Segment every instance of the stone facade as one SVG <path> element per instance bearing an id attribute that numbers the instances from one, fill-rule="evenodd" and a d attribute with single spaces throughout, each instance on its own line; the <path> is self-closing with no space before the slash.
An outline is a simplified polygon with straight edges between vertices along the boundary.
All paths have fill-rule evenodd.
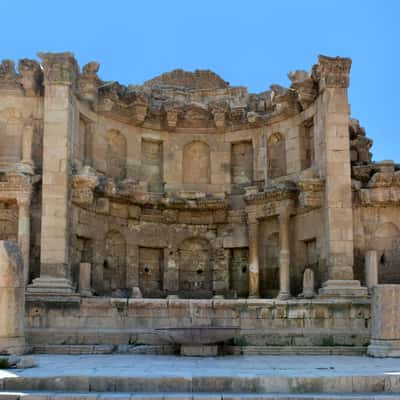
<path id="1" fill-rule="evenodd" d="M 369 151 L 372 143 L 357 120 L 351 118 L 347 94 L 351 62 L 348 58 L 320 56 L 310 73 L 303 71 L 290 72 L 291 88 L 271 85 L 269 90 L 258 94 L 248 93 L 247 88 L 231 86 L 212 71 L 171 71 L 139 85 L 124 86 L 115 81 L 107 82 L 98 77 L 99 64 L 91 61 L 80 69 L 72 53 L 39 53 L 40 61 L 20 60 L 17 73 L 13 62 L 5 59 L 0 66 L 0 239 L 18 241 L 24 261 L 24 276 L 27 293 L 27 331 L 31 340 L 55 341 L 52 330 L 69 326 L 79 332 L 101 323 L 104 329 L 119 329 L 124 340 L 139 329 L 178 324 L 181 317 L 200 324 L 239 324 L 244 331 L 254 329 L 261 338 L 265 328 L 288 331 L 288 342 L 325 328 L 313 345 L 327 335 L 339 335 L 341 342 L 362 345 L 369 334 L 369 300 L 366 285 L 371 286 L 370 251 L 376 251 L 378 283 L 400 283 L 400 211 L 400 168 L 391 161 L 373 162 Z M 329 309 L 337 300 L 348 307 L 346 317 Z M 209 309 L 198 323 L 191 313 L 197 306 L 202 316 L 202 300 Z M 147 313 L 130 320 L 131 310 L 143 306 Z M 353 318 L 357 302 L 361 304 L 363 318 Z M 301 315 L 302 323 L 294 323 L 289 315 Z M 368 277 L 363 265 L 368 259 Z M 314 313 L 313 302 L 320 304 Z"/>

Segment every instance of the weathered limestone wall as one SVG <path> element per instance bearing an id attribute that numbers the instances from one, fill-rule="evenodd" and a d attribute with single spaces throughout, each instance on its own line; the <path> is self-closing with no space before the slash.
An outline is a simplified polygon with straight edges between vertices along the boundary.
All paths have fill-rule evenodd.
<path id="1" fill-rule="evenodd" d="M 54 344 L 155 344 L 164 343 L 153 329 L 171 327 L 212 326 L 240 326 L 240 333 L 233 341 L 236 345 L 275 346 L 293 345 L 302 346 L 363 346 L 368 343 L 370 322 L 370 306 L 367 300 L 348 301 L 312 300 L 280 301 L 272 300 L 179 300 L 86 298 L 74 303 L 61 303 L 55 304 L 29 300 L 26 319 L 28 342 L 33 345 Z"/>

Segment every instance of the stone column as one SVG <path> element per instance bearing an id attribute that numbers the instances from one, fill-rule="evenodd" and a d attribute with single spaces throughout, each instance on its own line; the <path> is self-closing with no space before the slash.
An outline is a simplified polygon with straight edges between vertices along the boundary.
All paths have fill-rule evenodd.
<path id="1" fill-rule="evenodd" d="M 400 285 L 384 284 L 386 285 L 377 285 L 373 287 L 372 306 L 372 314 L 371 341 L 368 347 L 368 355 L 378 357 L 400 357 L 400 320 L 399 316 L 400 304 Z"/>
<path id="2" fill-rule="evenodd" d="M 29 283 L 30 251 L 30 194 L 28 194 L 24 196 L 18 196 L 17 200 L 18 208 L 18 243 L 22 255 L 23 261 L 24 272 L 23 273 L 25 286 Z"/>
<path id="3" fill-rule="evenodd" d="M 326 266 L 327 274 L 327 279 L 320 290 L 320 294 L 324 296 L 364 296 L 368 293 L 366 288 L 361 288 L 360 282 L 353 279 L 353 254 L 354 250 L 353 237 L 353 227 L 349 130 L 349 118 L 350 110 L 347 93 L 351 63 L 351 59 L 345 58 L 320 56 L 318 65 L 314 67 L 313 74 L 319 85 L 319 95 L 316 101 L 315 131 L 316 164 L 319 168 L 320 175 L 325 178 L 325 190 L 323 214 L 324 218 L 324 240 L 321 257 Z"/>
<path id="4" fill-rule="evenodd" d="M 259 289 L 259 269 L 258 246 L 258 224 L 259 224 L 257 219 L 251 219 L 248 223 L 249 252 L 249 298 L 259 298 L 260 294 Z"/>
<path id="5" fill-rule="evenodd" d="M 73 289 L 70 277 L 70 257 L 69 244 L 70 215 L 71 203 L 69 189 L 69 183 L 71 172 L 70 162 L 71 158 L 73 131 L 78 117 L 74 101 L 74 92 L 79 69 L 72 53 L 41 53 L 45 87 L 44 106 L 43 158 L 42 189 L 41 252 L 41 266 L 40 275 L 28 289 L 33 292 L 52 293 L 72 293 Z"/>
<path id="6" fill-rule="evenodd" d="M 23 172 L 30 174 L 33 174 L 33 169 L 34 165 L 32 157 L 32 148 L 34 129 L 34 121 L 31 117 L 25 124 L 23 129 L 22 142 L 22 158 L 21 165 L 22 163 Z"/>
<path id="7" fill-rule="evenodd" d="M 91 263 L 83 262 L 85 263 L 80 263 L 79 278 L 79 291 L 81 295 L 87 297 L 92 296 L 91 285 Z"/>
<path id="8" fill-rule="evenodd" d="M 371 250 L 366 252 L 365 257 L 365 269 L 366 285 L 369 291 L 371 292 L 373 287 L 377 285 L 378 283 L 378 260 L 377 251 L 373 250 Z"/>
<path id="9" fill-rule="evenodd" d="M 281 211 L 279 216 L 280 236 L 280 252 L 279 256 L 280 264 L 280 290 L 278 295 L 278 299 L 283 300 L 290 298 L 290 257 L 289 234 L 289 229 L 290 211 L 286 208 Z"/>
<path id="10" fill-rule="evenodd" d="M 9 241 L 0 241 L 0 354 L 22 354 L 25 350 L 24 322 L 25 292 L 25 284 L 23 268 L 23 260 L 19 249 L 17 243 Z"/>

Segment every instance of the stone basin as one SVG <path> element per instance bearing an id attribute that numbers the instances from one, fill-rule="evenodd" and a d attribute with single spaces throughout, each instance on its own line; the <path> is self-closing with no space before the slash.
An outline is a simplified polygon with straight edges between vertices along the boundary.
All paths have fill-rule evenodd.
<path id="1" fill-rule="evenodd" d="M 189 327 L 185 328 L 161 328 L 155 329 L 156 333 L 165 340 L 172 344 L 185 345 L 199 345 L 216 344 L 233 338 L 241 329 L 237 327 Z"/>

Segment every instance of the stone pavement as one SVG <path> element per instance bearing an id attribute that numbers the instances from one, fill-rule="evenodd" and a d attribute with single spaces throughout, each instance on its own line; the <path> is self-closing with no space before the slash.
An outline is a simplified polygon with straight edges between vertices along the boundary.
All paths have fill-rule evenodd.
<path id="1" fill-rule="evenodd" d="M 300 376 L 340 376 L 357 375 L 362 376 L 382 374 L 400 375 L 400 359 L 390 358 L 385 359 L 351 356 L 228 356 L 203 358 L 171 356 L 145 355 L 34 355 L 35 360 L 39 364 L 36 368 L 24 370 L 0 370 L 0 379 L 9 376 L 32 377 L 67 376 L 126 376 L 151 377 L 174 376 L 188 377 L 193 376 L 269 376 L 274 375 L 295 377 Z"/>
<path id="2" fill-rule="evenodd" d="M 235 356 L 200 358 L 171 356 L 127 355 L 34 355 L 39 367 L 23 370 L 0 370 L 0 400 L 18 400 L 23 397 L 27 400 L 53 400 L 61 396 L 69 399 L 82 400 L 95 398 L 104 399 L 118 397 L 125 398 L 162 399 L 171 397 L 175 393 L 177 398 L 193 399 L 200 396 L 216 399 L 234 398 L 299 399 L 306 394 L 313 399 L 400 399 L 400 360 L 392 358 L 381 359 L 364 357 L 330 356 Z"/>

